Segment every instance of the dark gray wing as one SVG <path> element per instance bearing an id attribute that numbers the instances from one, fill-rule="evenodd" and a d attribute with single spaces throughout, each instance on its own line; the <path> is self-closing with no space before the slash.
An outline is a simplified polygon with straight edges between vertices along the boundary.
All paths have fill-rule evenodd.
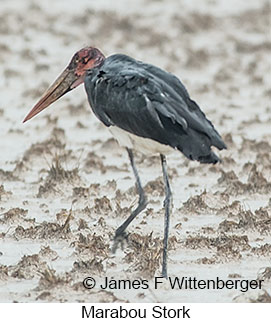
<path id="1" fill-rule="evenodd" d="M 173 75 L 151 65 L 142 63 L 124 55 L 113 55 L 106 59 L 104 65 L 98 69 L 90 71 L 85 80 L 85 86 L 92 109 L 99 119 L 107 126 L 114 125 L 139 136 L 152 139 L 180 150 L 190 159 L 209 162 L 214 162 L 215 156 L 209 148 L 213 145 L 220 149 L 225 148 L 223 141 L 211 123 L 205 116 L 195 102 L 190 99 L 188 93 L 180 81 Z"/>
<path id="2" fill-rule="evenodd" d="M 179 112 L 187 122 L 190 127 L 198 131 L 205 133 L 212 141 L 212 145 L 220 149 L 225 149 L 226 146 L 221 137 L 215 129 L 212 123 L 207 119 L 205 115 L 199 107 L 196 102 L 191 99 L 185 87 L 179 79 L 174 75 L 170 73 L 166 72 L 159 68 L 155 66 L 148 64 L 142 63 L 146 70 L 152 74 L 159 80 L 163 79 L 164 82 L 160 84 L 164 90 L 177 101 L 182 98 L 185 104 L 175 105 L 174 112 L 179 115 Z"/>

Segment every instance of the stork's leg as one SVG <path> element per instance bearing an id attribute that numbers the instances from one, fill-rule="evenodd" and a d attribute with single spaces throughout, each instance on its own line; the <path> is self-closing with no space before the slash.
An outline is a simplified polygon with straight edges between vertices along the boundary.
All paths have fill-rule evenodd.
<path id="1" fill-rule="evenodd" d="M 147 204 L 147 200 L 143 189 L 141 183 L 134 161 L 134 158 L 133 153 L 131 149 L 127 148 L 128 155 L 130 160 L 133 171 L 136 181 L 136 185 L 139 196 L 139 200 L 137 208 L 132 212 L 132 213 L 116 231 L 114 239 L 115 242 L 112 251 L 115 252 L 117 248 L 118 244 L 122 239 L 125 231 L 128 226 L 141 211 L 144 210 Z"/>
<path id="2" fill-rule="evenodd" d="M 167 278 L 167 253 L 168 245 L 169 229 L 170 213 L 170 209 L 172 201 L 172 195 L 170 187 L 169 182 L 167 171 L 166 157 L 162 154 L 160 156 L 161 158 L 161 162 L 162 166 L 164 183 L 165 189 L 165 195 L 164 206 L 165 210 L 164 225 L 164 234 L 163 249 L 162 276 L 166 278 Z"/>

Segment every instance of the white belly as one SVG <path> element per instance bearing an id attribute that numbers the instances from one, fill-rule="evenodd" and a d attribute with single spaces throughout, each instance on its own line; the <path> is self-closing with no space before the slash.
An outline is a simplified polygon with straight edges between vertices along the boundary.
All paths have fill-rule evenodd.
<path id="1" fill-rule="evenodd" d="M 152 154 L 165 154 L 165 155 L 173 152 L 175 150 L 171 147 L 157 142 L 151 139 L 140 137 L 136 135 L 130 133 L 118 127 L 114 126 L 110 126 L 109 129 L 112 134 L 121 146 L 136 150 L 142 153 L 147 155 Z"/>

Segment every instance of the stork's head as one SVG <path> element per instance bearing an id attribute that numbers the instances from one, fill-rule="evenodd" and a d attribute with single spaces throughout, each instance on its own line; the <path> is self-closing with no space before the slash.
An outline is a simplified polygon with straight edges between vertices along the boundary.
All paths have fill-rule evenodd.
<path id="1" fill-rule="evenodd" d="M 23 122 L 27 121 L 43 110 L 55 101 L 65 94 L 78 86 L 83 83 L 87 70 L 91 69 L 98 66 L 102 64 L 105 58 L 103 54 L 96 48 L 90 47 L 86 47 L 76 52 L 69 64 L 50 87 L 45 92 L 37 103 L 28 114 L 25 118 Z"/>

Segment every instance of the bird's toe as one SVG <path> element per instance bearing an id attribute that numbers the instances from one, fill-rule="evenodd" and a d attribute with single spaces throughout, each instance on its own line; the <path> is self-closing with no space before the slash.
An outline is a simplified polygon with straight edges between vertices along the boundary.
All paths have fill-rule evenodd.
<path id="1" fill-rule="evenodd" d="M 127 242 L 129 234 L 124 231 L 120 233 L 118 233 L 118 229 L 115 234 L 114 240 L 112 248 L 112 253 L 114 254 L 120 245 L 122 251 L 124 248 L 124 241 Z"/>

